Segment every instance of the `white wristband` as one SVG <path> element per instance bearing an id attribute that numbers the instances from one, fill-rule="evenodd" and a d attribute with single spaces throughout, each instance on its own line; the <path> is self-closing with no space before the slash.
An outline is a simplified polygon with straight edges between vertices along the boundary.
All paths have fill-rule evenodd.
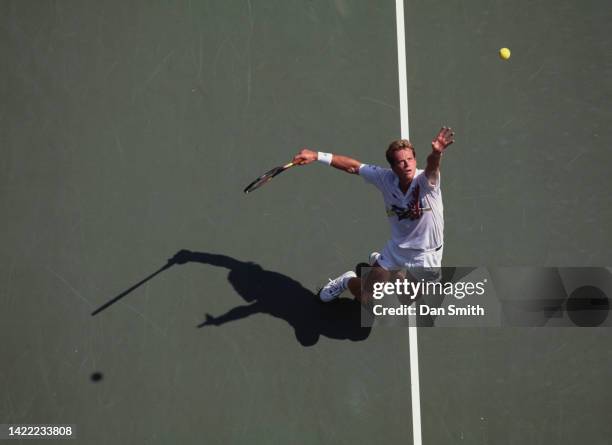
<path id="1" fill-rule="evenodd" d="M 330 153 L 321 152 L 319 151 L 317 155 L 317 160 L 328 165 L 331 165 L 333 155 Z"/>

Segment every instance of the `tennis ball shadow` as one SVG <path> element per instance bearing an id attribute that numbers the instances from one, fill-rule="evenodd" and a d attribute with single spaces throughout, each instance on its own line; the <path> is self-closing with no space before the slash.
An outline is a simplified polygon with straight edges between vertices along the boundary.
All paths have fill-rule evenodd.
<path id="1" fill-rule="evenodd" d="M 102 373 L 100 372 L 95 372 L 91 374 L 90 379 L 92 382 L 97 383 L 103 380 L 104 377 Z"/>

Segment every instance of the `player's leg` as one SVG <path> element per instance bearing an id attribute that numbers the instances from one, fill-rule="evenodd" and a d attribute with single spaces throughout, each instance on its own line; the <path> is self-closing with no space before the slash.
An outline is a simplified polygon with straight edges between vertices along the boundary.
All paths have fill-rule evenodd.
<path id="1" fill-rule="evenodd" d="M 376 252 L 372 252 L 369 257 L 369 261 L 370 267 L 365 275 L 361 277 L 361 280 L 351 279 L 348 283 L 349 290 L 362 305 L 367 306 L 373 302 L 373 293 L 375 283 L 386 283 L 398 277 L 396 270 L 398 269 L 394 252 L 392 243 L 390 241 L 385 247 L 382 254 Z"/>
<path id="2" fill-rule="evenodd" d="M 319 291 L 319 298 L 324 302 L 328 302 L 338 297 L 348 288 L 351 293 L 358 301 L 362 302 L 362 279 L 354 271 L 348 271 L 334 279 L 330 279 L 328 283 Z M 380 255 L 375 252 L 370 255 L 369 264 L 373 269 L 383 269 L 367 275 L 370 276 L 366 289 L 370 289 L 371 294 L 373 282 L 384 280 L 384 269 L 377 261 Z M 364 301 L 372 297 L 366 296 Z M 361 265 L 365 263 L 360 263 Z"/>
<path id="3" fill-rule="evenodd" d="M 385 282 L 389 280 L 391 274 L 376 261 L 364 276 L 352 278 L 347 283 L 348 288 L 355 299 L 365 306 L 369 305 L 373 300 L 372 294 L 373 296 L 374 283 Z"/>
<path id="4" fill-rule="evenodd" d="M 426 287 L 430 283 L 435 283 L 440 282 L 442 275 L 441 265 L 442 255 L 442 248 L 438 250 L 423 252 L 416 252 L 406 254 L 406 279 L 412 281 L 425 283 Z M 401 303 L 408 304 L 414 304 L 419 308 L 421 304 L 431 308 L 439 308 L 445 296 L 440 292 L 431 291 L 426 292 L 427 296 L 427 301 L 425 301 L 424 291 L 421 286 L 421 291 L 416 295 L 412 296 L 410 302 L 404 301 Z M 417 327 L 423 327 L 434 326 L 435 320 L 435 316 L 429 314 L 417 316 Z M 421 313 L 420 308 L 417 313 Z"/>
<path id="5" fill-rule="evenodd" d="M 371 301 L 374 283 L 388 281 L 392 275 L 391 271 L 398 269 L 395 259 L 395 254 L 393 248 L 393 244 L 390 240 L 386 245 L 381 254 L 374 252 L 370 255 L 369 263 L 372 267 L 366 275 L 366 277 L 358 277 L 356 273 L 352 271 L 348 271 L 331 281 L 319 291 L 319 296 L 322 301 L 327 302 L 339 297 L 347 288 L 361 304 L 367 305 Z M 366 281 L 362 283 L 365 278 Z"/>

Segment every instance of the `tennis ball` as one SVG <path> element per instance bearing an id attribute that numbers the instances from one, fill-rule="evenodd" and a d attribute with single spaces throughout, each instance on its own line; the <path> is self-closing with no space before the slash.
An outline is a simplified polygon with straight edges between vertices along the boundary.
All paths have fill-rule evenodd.
<path id="1" fill-rule="evenodd" d="M 502 59 L 504 60 L 508 60 L 510 58 L 511 54 L 511 53 L 510 49 L 504 47 L 499 50 L 499 54 Z"/>

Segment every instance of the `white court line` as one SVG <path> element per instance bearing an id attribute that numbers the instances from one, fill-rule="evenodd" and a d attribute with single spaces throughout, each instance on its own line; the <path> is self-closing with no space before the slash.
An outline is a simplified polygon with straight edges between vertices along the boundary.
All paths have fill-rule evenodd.
<path id="1" fill-rule="evenodd" d="M 401 131 L 401 138 L 405 139 L 409 139 L 408 99 L 407 90 L 406 54 L 405 45 L 404 16 L 404 9 L 403 0 L 396 0 L 396 16 L 398 63 L 399 91 Z M 416 322 L 416 316 L 409 316 L 409 345 L 410 367 L 411 394 L 412 408 L 413 434 L 413 445 L 422 445 L 420 393 L 418 354 L 418 342 Z"/>
<path id="2" fill-rule="evenodd" d="M 408 99 L 407 92 L 407 80 L 405 43 L 404 20 L 404 9 L 403 0 L 396 0 L 396 18 L 397 38 L 398 60 L 399 88 L 400 113 L 401 131 L 401 138 L 409 139 Z"/>

